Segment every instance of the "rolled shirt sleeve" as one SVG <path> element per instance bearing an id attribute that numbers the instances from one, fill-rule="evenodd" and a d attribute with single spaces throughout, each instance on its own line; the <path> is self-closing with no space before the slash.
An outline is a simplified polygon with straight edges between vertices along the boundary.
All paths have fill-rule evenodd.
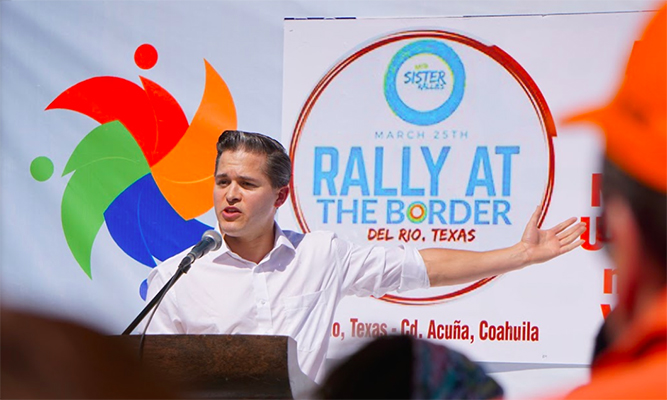
<path id="1" fill-rule="evenodd" d="M 384 247 L 376 245 L 361 246 L 333 237 L 333 244 L 343 272 L 343 291 L 346 295 L 367 296 L 381 297 L 388 292 L 393 291 L 402 292 L 410 290 L 431 287 L 424 262 L 418 250 L 412 247 L 402 245 L 390 247 Z"/>

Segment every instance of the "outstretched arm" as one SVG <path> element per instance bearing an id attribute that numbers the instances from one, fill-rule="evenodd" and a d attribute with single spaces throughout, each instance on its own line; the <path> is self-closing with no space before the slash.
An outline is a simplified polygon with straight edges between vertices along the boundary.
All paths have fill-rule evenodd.
<path id="1" fill-rule="evenodd" d="M 419 250 L 425 262 L 431 286 L 440 286 L 464 283 L 489 277 L 504 273 L 537 263 L 541 263 L 568 252 L 582 244 L 584 240 L 578 239 L 585 230 L 585 223 L 574 223 L 578 220 L 573 217 L 547 230 L 542 230 L 537 227 L 540 211 L 539 207 L 533 214 L 526 227 L 520 242 L 510 247 L 496 250 L 480 252 L 461 250 L 431 248 Z"/>

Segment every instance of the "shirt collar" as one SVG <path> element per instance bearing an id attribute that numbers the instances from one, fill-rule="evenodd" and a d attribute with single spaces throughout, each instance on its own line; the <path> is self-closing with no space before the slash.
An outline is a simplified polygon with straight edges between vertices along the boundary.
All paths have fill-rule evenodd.
<path id="1" fill-rule="evenodd" d="M 290 252 L 293 254 L 297 251 L 296 250 L 293 244 L 277 223 L 278 222 L 274 222 L 274 246 L 267 255 L 264 259 L 268 259 L 277 251 L 282 247 L 286 248 Z M 215 252 L 215 258 L 221 257 L 225 255 L 247 262 L 250 262 L 243 259 L 231 250 L 227 245 L 224 239 L 224 234 L 221 246 L 219 250 Z"/>
<path id="2" fill-rule="evenodd" d="M 277 223 L 274 223 L 275 230 L 274 247 L 272 251 L 282 246 L 283 246 L 289 249 L 293 252 L 296 252 L 295 248 L 293 244 L 285 234 L 282 230 Z"/>

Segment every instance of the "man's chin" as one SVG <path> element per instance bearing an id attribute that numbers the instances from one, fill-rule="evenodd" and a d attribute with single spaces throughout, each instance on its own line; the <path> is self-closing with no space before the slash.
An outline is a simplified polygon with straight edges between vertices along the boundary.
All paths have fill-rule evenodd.
<path id="1" fill-rule="evenodd" d="M 221 234 L 222 232 L 225 236 L 234 237 L 238 237 L 242 236 L 243 229 L 237 226 L 234 226 L 234 224 L 226 223 L 219 223 L 219 227 Z"/>

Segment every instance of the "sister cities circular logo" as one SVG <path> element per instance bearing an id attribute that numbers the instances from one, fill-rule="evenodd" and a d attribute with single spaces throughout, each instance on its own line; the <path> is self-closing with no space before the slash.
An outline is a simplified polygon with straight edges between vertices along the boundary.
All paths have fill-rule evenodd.
<path id="1" fill-rule="evenodd" d="M 297 222 L 303 231 L 330 230 L 357 243 L 484 250 L 508 246 L 519 240 L 525 225 L 537 205 L 542 205 L 541 223 L 548 209 L 554 180 L 554 157 L 552 140 L 556 133 L 552 117 L 545 100 L 534 81 L 515 59 L 499 48 L 460 34 L 438 30 L 414 30 L 390 34 L 352 52 L 328 70 L 309 94 L 296 120 L 290 144 L 294 175 L 291 185 L 291 199 Z M 463 294 L 490 282 L 491 278 L 471 284 L 411 292 L 412 298 L 386 294 L 382 300 L 406 304 L 434 304 Z"/>
<path id="2" fill-rule="evenodd" d="M 420 40 L 406 45 L 394 55 L 387 69 L 384 82 L 384 93 L 388 104 L 394 113 L 403 120 L 409 123 L 422 126 L 434 125 L 444 120 L 454 112 L 462 101 L 465 83 L 465 69 L 460 59 L 450 46 L 440 41 L 432 40 Z"/>

